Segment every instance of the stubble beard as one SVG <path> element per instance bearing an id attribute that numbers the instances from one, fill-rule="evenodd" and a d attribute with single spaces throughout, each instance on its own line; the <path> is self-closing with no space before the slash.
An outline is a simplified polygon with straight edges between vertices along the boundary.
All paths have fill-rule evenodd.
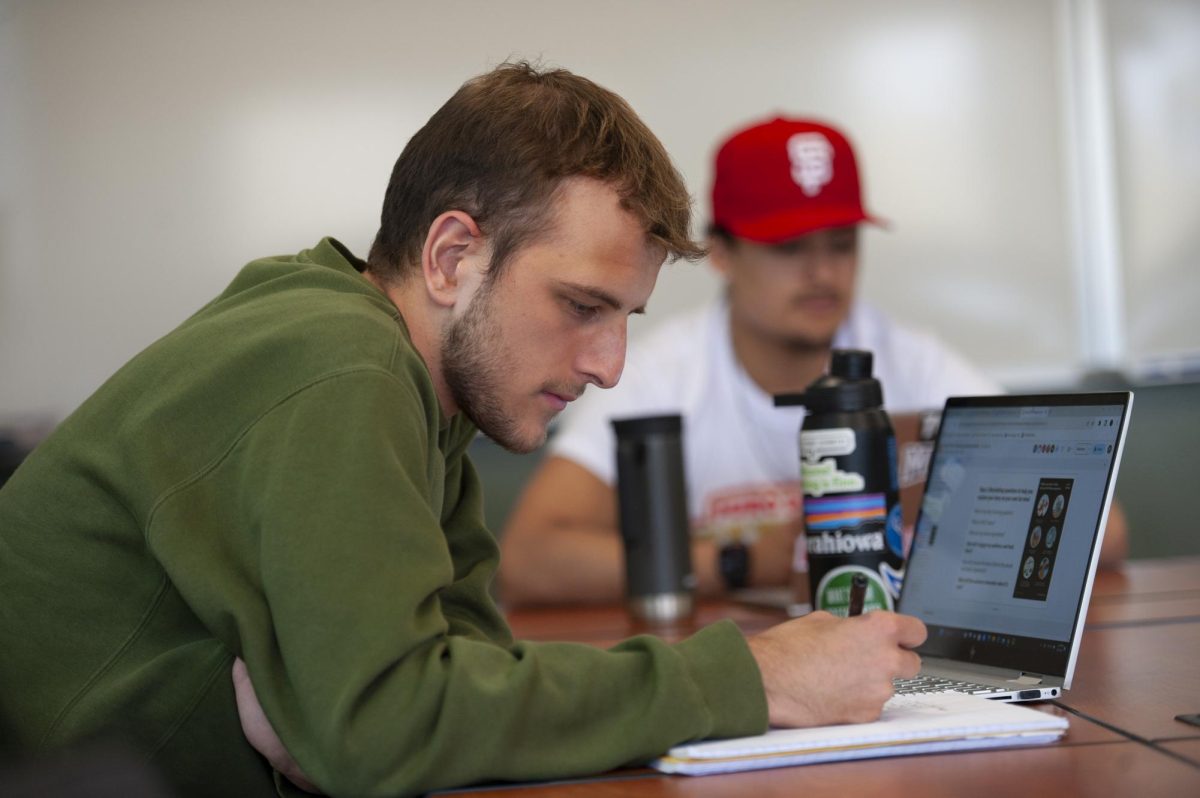
<path id="1" fill-rule="evenodd" d="M 832 349 L 834 340 L 832 337 L 798 336 L 792 335 L 780 337 L 778 341 L 779 346 L 791 354 L 800 356 L 809 355 L 826 354 Z"/>
<path id="2" fill-rule="evenodd" d="M 515 453 L 528 453 L 540 447 L 546 440 L 545 428 L 536 436 L 524 435 L 517 419 L 503 408 L 500 398 L 503 394 L 502 388 L 511 380 L 511 360 L 504 350 L 498 323 L 494 317 L 492 295 L 493 286 L 489 284 L 481 287 L 461 318 L 451 321 L 442 340 L 440 356 L 444 379 L 458 408 L 487 436 L 504 448 Z"/>
<path id="3" fill-rule="evenodd" d="M 787 331 L 766 325 L 752 318 L 734 318 L 734 324 L 741 328 L 741 334 L 758 342 L 757 346 L 765 346 L 777 352 L 785 353 L 790 356 L 814 356 L 821 353 L 827 353 L 832 349 L 835 333 L 814 333 Z"/>

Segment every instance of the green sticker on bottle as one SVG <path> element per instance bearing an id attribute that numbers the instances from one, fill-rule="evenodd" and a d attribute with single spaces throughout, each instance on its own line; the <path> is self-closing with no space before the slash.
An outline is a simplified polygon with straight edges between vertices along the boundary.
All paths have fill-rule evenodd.
<path id="1" fill-rule="evenodd" d="M 835 568 L 826 573 L 817 585 L 815 609 L 824 610 L 841 617 L 848 617 L 852 579 L 855 574 L 863 574 L 867 579 L 867 586 L 863 606 L 863 613 L 879 609 L 893 611 L 894 604 L 879 573 L 860 566 L 849 565 Z"/>

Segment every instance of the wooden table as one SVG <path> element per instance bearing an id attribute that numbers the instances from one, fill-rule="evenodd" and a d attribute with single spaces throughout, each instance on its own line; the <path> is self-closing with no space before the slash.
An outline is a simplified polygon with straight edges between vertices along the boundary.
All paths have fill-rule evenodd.
<path id="1" fill-rule="evenodd" d="M 1094 587 L 1087 622 L 1090 628 L 1125 624 L 1138 625 L 1168 621 L 1200 622 L 1200 557 L 1186 557 L 1177 559 L 1136 561 L 1129 563 L 1121 571 L 1099 571 Z"/>
<path id="2" fill-rule="evenodd" d="M 1200 712 L 1200 622 L 1165 623 L 1090 629 L 1085 632 L 1072 687 L 1057 703 L 1089 719 L 1119 730 L 1135 740 L 1154 742 L 1182 738 L 1200 738 L 1200 728 L 1174 720 L 1175 715 Z"/>
<path id="3" fill-rule="evenodd" d="M 509 798 L 558 796 L 669 796 L 673 798 L 748 795 L 764 798 L 800 795 L 805 798 L 912 795 L 916 796 L 1135 795 L 1139 797 L 1200 795 L 1200 728 L 1174 720 L 1175 714 L 1200 712 L 1200 558 L 1131 562 L 1120 572 L 1099 575 L 1072 689 L 1060 701 L 1036 705 L 1040 710 L 1069 717 L 1072 727 L 1060 743 L 1033 748 L 904 757 L 805 766 L 709 777 L 666 776 L 646 769 L 626 770 L 572 781 L 466 789 L 454 794 Z M 568 640 L 605 646 L 646 629 L 633 623 L 619 606 L 513 612 L 509 618 L 516 635 L 525 639 Z M 722 603 L 703 604 L 692 622 L 656 632 L 675 640 L 719 618 L 732 618 L 748 634 L 783 620 L 781 613 Z"/>

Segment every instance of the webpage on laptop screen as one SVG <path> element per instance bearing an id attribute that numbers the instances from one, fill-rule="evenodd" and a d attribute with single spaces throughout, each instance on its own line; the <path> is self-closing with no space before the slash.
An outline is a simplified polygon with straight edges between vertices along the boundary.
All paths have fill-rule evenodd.
<path id="1" fill-rule="evenodd" d="M 902 611 L 919 617 L 930 625 L 956 630 L 983 630 L 994 633 L 983 640 L 1003 648 L 1010 638 L 1070 641 L 1120 424 L 1121 406 L 1100 405 L 1085 407 L 954 408 L 945 415 L 936 459 L 931 468 L 902 600 Z"/>

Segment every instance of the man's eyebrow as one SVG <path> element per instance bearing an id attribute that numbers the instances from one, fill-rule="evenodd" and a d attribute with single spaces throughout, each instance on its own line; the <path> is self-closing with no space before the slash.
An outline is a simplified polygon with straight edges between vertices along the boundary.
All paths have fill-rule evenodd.
<path id="1" fill-rule="evenodd" d="M 577 292 L 583 294 L 606 304 L 618 311 L 622 310 L 623 306 L 620 300 L 610 293 L 600 288 L 571 282 L 565 282 L 560 283 L 565 287 Z M 629 312 L 636 314 L 645 314 L 645 305 L 633 309 Z"/>

